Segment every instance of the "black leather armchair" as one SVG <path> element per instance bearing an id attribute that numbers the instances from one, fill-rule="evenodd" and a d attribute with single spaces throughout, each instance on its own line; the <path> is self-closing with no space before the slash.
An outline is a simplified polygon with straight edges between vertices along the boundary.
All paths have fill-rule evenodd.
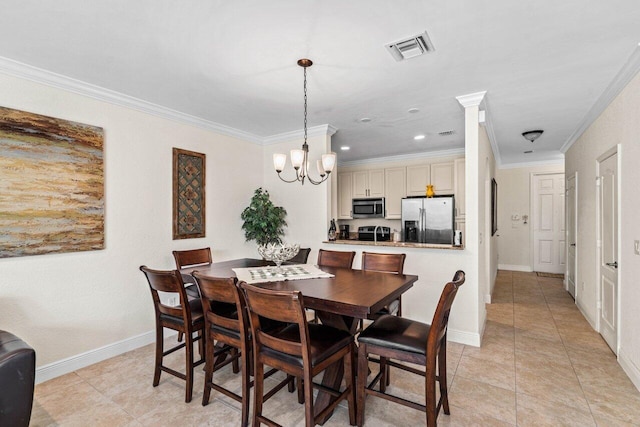
<path id="1" fill-rule="evenodd" d="M 19 338 L 8 332 L 0 330 L 0 426 L 9 426 L 20 427 L 29 425 L 32 409 L 35 379 L 35 350 Z"/>

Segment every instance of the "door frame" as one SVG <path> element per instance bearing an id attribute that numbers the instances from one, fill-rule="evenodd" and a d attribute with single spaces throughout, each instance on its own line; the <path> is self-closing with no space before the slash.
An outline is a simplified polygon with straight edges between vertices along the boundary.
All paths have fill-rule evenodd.
<path id="1" fill-rule="evenodd" d="M 574 198 L 574 236 L 575 240 L 574 261 L 575 265 L 574 278 L 574 300 L 577 305 L 579 289 L 579 281 L 578 254 L 579 248 L 578 241 L 579 243 L 578 224 L 578 199 L 579 201 L 578 193 L 579 189 L 578 188 L 579 181 L 578 176 L 578 171 L 574 171 L 574 173 L 566 176 L 566 182 L 568 183 L 569 179 L 573 178 L 574 180 L 575 191 Z M 568 239 L 569 235 L 569 229 L 566 225 L 570 222 L 567 219 L 569 215 L 569 210 L 565 205 L 565 213 L 566 217 L 565 220 L 566 242 L 566 252 L 565 256 L 566 262 L 565 278 L 564 280 L 565 290 L 568 291 L 569 263 L 569 249 L 571 244 Z M 565 187 L 567 194 L 569 186 L 565 184 Z M 566 196 L 565 197 L 565 204 L 568 203 Z"/>
<path id="2" fill-rule="evenodd" d="M 596 183 L 595 187 L 596 195 L 596 204 L 595 208 L 596 220 L 596 260 L 595 264 L 596 282 L 596 330 L 601 334 L 602 298 L 602 292 L 601 267 L 602 262 L 601 249 L 602 234 L 600 208 L 601 200 L 600 163 L 613 155 L 617 155 L 617 216 L 617 252 L 619 260 L 622 253 L 621 250 L 621 203 L 622 197 L 620 192 L 621 188 L 621 144 L 617 144 L 596 158 Z M 620 320 L 621 322 L 620 304 L 622 292 L 620 284 L 623 270 L 623 265 L 619 263 L 617 271 L 616 296 L 616 345 L 615 354 L 618 355 L 620 347 Z"/>
<path id="3" fill-rule="evenodd" d="M 530 271 L 535 272 L 535 252 L 534 229 L 535 214 L 534 207 L 534 200 L 535 196 L 534 191 L 534 180 L 536 176 L 553 175 L 563 175 L 566 185 L 566 176 L 564 171 L 551 171 L 547 172 L 530 172 L 530 178 L 529 193 L 530 197 L 529 204 L 529 225 L 530 255 Z M 566 205 L 565 207 L 565 218 L 566 216 Z M 565 224 L 565 232 L 566 230 L 566 222 Z M 565 205 L 566 203 L 566 197 L 565 199 Z"/>

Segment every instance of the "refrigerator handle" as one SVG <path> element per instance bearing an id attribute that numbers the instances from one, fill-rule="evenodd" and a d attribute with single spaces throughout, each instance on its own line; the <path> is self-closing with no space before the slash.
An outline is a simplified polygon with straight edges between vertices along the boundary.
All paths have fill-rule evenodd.
<path id="1" fill-rule="evenodd" d="M 424 242 L 425 214 L 425 210 L 424 208 L 420 208 L 419 213 L 418 236 L 418 240 L 419 244 Z"/>

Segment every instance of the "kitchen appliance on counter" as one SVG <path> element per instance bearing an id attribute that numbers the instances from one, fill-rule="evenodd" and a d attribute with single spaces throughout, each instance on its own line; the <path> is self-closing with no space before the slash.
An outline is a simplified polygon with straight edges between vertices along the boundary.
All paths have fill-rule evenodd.
<path id="1" fill-rule="evenodd" d="M 358 240 L 365 241 L 391 241 L 391 232 L 389 227 L 377 226 L 359 226 L 358 229 Z"/>
<path id="2" fill-rule="evenodd" d="M 411 198 L 402 198 L 401 210 L 403 241 L 408 242 L 443 244 L 454 244 L 454 196 L 439 197 L 427 198 L 423 197 Z"/>
<path id="3" fill-rule="evenodd" d="M 339 228 L 340 229 L 339 238 L 340 239 L 344 240 L 348 240 L 350 237 L 350 225 L 346 224 L 342 224 Z"/>
<path id="4" fill-rule="evenodd" d="M 385 197 L 380 198 L 360 198 L 352 199 L 352 210 L 351 214 L 353 219 L 364 218 L 384 218 L 386 213 L 385 210 Z"/>

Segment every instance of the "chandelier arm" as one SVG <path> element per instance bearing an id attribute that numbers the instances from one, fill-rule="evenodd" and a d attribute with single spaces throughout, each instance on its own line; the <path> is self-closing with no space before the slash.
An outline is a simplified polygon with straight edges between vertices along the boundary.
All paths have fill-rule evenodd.
<path id="1" fill-rule="evenodd" d="M 291 180 L 284 179 L 281 174 L 281 172 L 277 172 L 279 178 L 283 181 L 287 183 L 292 183 L 296 182 L 301 180 L 300 179 L 296 172 L 296 178 L 295 178 Z"/>

